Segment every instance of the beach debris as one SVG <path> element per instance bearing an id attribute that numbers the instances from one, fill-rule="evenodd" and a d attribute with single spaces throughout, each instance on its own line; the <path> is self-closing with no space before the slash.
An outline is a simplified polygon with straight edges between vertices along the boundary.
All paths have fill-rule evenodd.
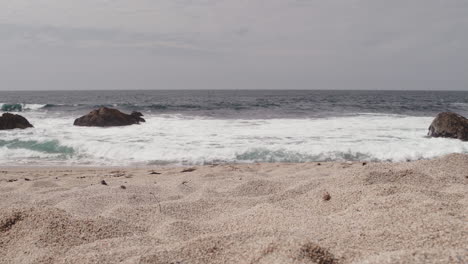
<path id="1" fill-rule="evenodd" d="M 111 172 L 110 176 L 113 177 L 119 177 L 126 176 L 126 172 L 125 171 L 121 171 L 117 170 L 119 171 L 111 171 L 110 174 Z"/>
<path id="2" fill-rule="evenodd" d="M 126 189 L 126 186 L 122 185 L 119 187 L 122 189 Z"/>
<path id="3" fill-rule="evenodd" d="M 106 185 L 107 186 L 108 185 L 106 181 L 104 180 L 103 180 L 100 182 L 102 185 Z"/>
<path id="4" fill-rule="evenodd" d="M 184 181 L 183 180 L 182 185 L 184 185 L 188 184 L 188 181 Z"/>
<path id="5" fill-rule="evenodd" d="M 162 214 L 162 208 L 161 204 L 159 200 L 153 192 L 150 192 L 150 193 L 154 198 L 158 204 L 160 214 L 161 212 Z"/>
<path id="6" fill-rule="evenodd" d="M 321 166 L 321 163 L 317 163 L 317 166 Z"/>
<path id="7" fill-rule="evenodd" d="M 30 181 L 30 179 L 28 178 L 24 178 L 25 181 Z"/>
<path id="8" fill-rule="evenodd" d="M 362 165 L 365 166 L 367 165 L 367 162 L 363 162 Z"/>
<path id="9" fill-rule="evenodd" d="M 151 170 L 150 175 L 158 175 L 163 174 L 155 171 L 152 171 Z"/>
<path id="10" fill-rule="evenodd" d="M 192 172 L 196 170 L 195 168 L 188 168 L 181 171 L 183 173 L 189 172 Z"/>
<path id="11" fill-rule="evenodd" d="M 16 182 L 18 180 L 16 179 L 11 179 L 7 180 L 7 182 Z"/>
<path id="12" fill-rule="evenodd" d="M 329 192 L 324 192 L 322 198 L 324 201 L 328 201 L 331 200 L 331 194 L 330 196 Z"/>

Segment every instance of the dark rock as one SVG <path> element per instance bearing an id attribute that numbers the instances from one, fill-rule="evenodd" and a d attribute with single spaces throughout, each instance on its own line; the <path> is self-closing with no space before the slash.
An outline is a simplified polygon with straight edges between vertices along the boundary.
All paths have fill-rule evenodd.
<path id="1" fill-rule="evenodd" d="M 468 141 L 468 119 L 462 116 L 455 113 L 449 112 L 442 112 L 437 115 L 430 126 L 429 129 L 428 135 L 432 137 L 441 137 L 454 138 L 459 139 L 464 141 Z"/>
<path id="2" fill-rule="evenodd" d="M 196 170 L 195 168 L 188 168 L 181 171 L 183 173 L 189 172 L 192 172 Z"/>
<path id="3" fill-rule="evenodd" d="M 16 129 L 16 128 L 20 129 L 24 129 L 33 127 L 29 122 L 27 119 L 22 116 L 14 114 L 6 113 L 4 113 L 0 118 L 0 130 Z"/>
<path id="4" fill-rule="evenodd" d="M 74 125 L 77 126 L 88 126 L 103 127 L 122 126 L 126 126 L 140 123 L 146 121 L 141 117 L 143 114 L 139 112 L 134 112 L 130 115 L 123 113 L 116 109 L 103 107 L 96 110 L 94 110 L 88 114 L 79 118 L 75 120 Z"/>
<path id="5" fill-rule="evenodd" d="M 100 182 L 102 185 L 106 185 L 107 186 L 108 185 L 106 181 L 104 180 L 103 180 Z"/>
<path id="6" fill-rule="evenodd" d="M 134 110 L 131 114 L 131 116 L 134 116 L 136 118 L 142 117 L 144 115 L 140 112 L 136 112 Z M 142 122 L 144 122 L 143 120 Z"/>
<path id="7" fill-rule="evenodd" d="M 325 192 L 322 197 L 322 198 L 324 201 L 328 201 L 331 200 L 331 195 L 327 192 Z"/>

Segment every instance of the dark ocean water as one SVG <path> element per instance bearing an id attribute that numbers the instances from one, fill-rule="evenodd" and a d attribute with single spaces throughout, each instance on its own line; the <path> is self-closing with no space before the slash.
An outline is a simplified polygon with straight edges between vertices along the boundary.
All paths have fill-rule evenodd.
<path id="1" fill-rule="evenodd" d="M 0 103 L 9 104 L 13 103 L 42 105 L 41 110 L 57 112 L 85 112 L 100 106 L 116 107 L 126 111 L 145 111 L 164 114 L 176 114 L 206 116 L 225 118 L 293 118 L 339 116 L 363 113 L 396 114 L 418 116 L 431 116 L 443 111 L 453 111 L 462 114 L 468 114 L 468 92 L 460 91 L 455 92 L 429 91 L 263 91 L 249 91 L 245 90 L 231 91 L 202 91 L 195 91 L 42 91 L 0 92 Z"/>
<path id="2" fill-rule="evenodd" d="M 294 162 L 350 160 L 383 161 L 400 161 L 432 158 L 451 153 L 468 153 L 468 143 L 453 139 L 427 138 L 427 129 L 436 114 L 443 111 L 451 111 L 468 116 L 468 92 L 376 91 L 241 91 L 94 91 L 0 92 L 0 108 L 2 112 L 18 112 L 29 120 L 35 127 L 31 129 L 7 131 L 0 131 L 0 165 L 164 165 L 180 165 L 251 162 Z M 110 128 L 74 127 L 73 120 L 100 106 L 115 107 L 125 112 L 142 111 L 147 122 L 140 125 Z"/>

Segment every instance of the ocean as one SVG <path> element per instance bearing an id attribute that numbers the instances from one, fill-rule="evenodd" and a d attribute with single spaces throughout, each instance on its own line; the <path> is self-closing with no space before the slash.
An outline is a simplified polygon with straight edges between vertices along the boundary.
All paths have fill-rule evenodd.
<path id="1" fill-rule="evenodd" d="M 160 91 L 0 91 L 0 108 L 2 112 L 15 112 L 27 118 L 36 128 L 21 130 L 0 131 L 0 166 L 134 166 L 157 165 L 196 165 L 220 163 L 284 162 L 339 161 L 403 161 L 433 158 L 450 153 L 468 153 L 468 143 L 453 139 L 427 137 L 428 127 L 437 113 L 444 111 L 452 111 L 468 117 L 468 92 L 416 91 L 336 91 L 218 90 Z M 147 123 L 125 127 L 102 128 L 80 127 L 73 126 L 73 120 L 100 106 L 114 107 L 124 112 L 139 111 L 143 113 Z"/>

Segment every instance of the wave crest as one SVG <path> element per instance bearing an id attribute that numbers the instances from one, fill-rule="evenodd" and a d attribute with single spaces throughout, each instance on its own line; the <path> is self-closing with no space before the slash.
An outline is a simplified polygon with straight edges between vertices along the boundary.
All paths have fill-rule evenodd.
<path id="1" fill-rule="evenodd" d="M 12 103 L 14 104 L 7 103 L 3 103 L 5 104 L 0 104 L 0 110 L 4 112 L 22 112 L 27 110 L 29 111 L 33 111 L 45 108 L 49 106 L 48 104 L 28 104 Z"/>

